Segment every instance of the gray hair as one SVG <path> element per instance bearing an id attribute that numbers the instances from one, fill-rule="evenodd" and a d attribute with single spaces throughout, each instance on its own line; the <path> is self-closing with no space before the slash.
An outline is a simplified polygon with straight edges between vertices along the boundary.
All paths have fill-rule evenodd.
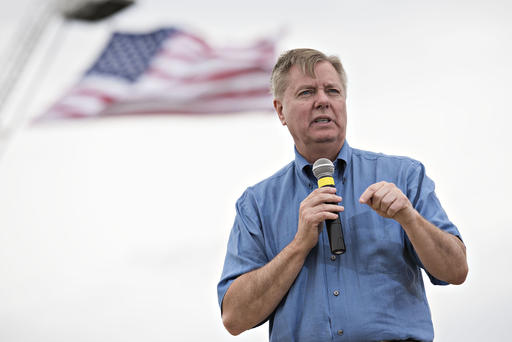
<path id="1" fill-rule="evenodd" d="M 302 48 L 300 49 L 294 49 L 284 52 L 279 58 L 272 71 L 271 80 L 271 91 L 273 96 L 277 99 L 281 98 L 288 85 L 288 80 L 287 78 L 289 71 L 293 65 L 297 65 L 302 72 L 307 75 L 314 78 L 316 77 L 314 71 L 315 65 L 319 62 L 327 61 L 334 67 L 338 74 L 343 88 L 344 94 L 346 94 L 346 87 L 347 81 L 346 74 L 341 62 L 337 56 L 327 56 L 322 52 L 312 49 Z"/>

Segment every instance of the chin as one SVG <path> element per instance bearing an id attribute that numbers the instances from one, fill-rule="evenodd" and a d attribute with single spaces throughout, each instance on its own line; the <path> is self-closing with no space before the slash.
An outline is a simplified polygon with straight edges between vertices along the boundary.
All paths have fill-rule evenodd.
<path id="1" fill-rule="evenodd" d="M 322 136 L 320 137 L 315 137 L 317 138 L 313 139 L 313 142 L 318 143 L 334 143 L 340 140 L 338 136 Z"/>

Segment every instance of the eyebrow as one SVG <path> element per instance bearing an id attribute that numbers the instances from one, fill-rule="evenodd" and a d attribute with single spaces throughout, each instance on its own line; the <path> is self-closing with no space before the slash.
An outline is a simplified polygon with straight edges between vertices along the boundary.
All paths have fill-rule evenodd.
<path id="1" fill-rule="evenodd" d="M 312 84 L 304 83 L 305 84 L 301 84 L 295 88 L 298 89 L 296 90 L 307 88 L 316 88 L 316 86 Z"/>
<path id="2" fill-rule="evenodd" d="M 314 89 L 318 88 L 316 86 L 312 84 L 305 83 L 300 85 L 295 88 L 295 92 L 304 89 Z M 335 83 L 328 83 L 323 86 L 325 88 L 338 88 L 342 89 L 342 86 Z"/>
<path id="3" fill-rule="evenodd" d="M 326 86 L 324 87 L 331 88 L 342 88 L 342 86 L 340 85 L 335 84 L 337 83 L 328 83 L 324 85 Z"/>

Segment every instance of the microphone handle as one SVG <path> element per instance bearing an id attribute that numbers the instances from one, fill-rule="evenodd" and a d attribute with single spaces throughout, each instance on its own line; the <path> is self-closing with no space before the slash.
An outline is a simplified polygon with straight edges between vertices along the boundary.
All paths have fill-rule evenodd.
<path id="1" fill-rule="evenodd" d="M 342 227 L 340 219 L 338 214 L 338 217 L 334 220 L 326 220 L 326 229 L 328 234 L 329 242 L 332 254 L 339 255 L 345 253 L 346 249 L 344 240 Z"/>
<path id="2" fill-rule="evenodd" d="M 340 255 L 345 253 L 346 249 L 341 221 L 338 212 L 338 217 L 334 220 L 325 220 L 326 228 L 328 235 L 330 247 L 332 254 Z M 335 187 L 332 185 L 328 185 L 326 186 Z"/>

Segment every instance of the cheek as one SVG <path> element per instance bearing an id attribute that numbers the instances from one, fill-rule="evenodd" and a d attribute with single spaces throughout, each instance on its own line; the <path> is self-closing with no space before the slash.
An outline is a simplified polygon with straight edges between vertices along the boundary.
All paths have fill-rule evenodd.
<path id="1" fill-rule="evenodd" d="M 338 104 L 336 112 L 337 112 L 339 117 L 345 120 L 346 120 L 346 115 L 347 117 L 346 110 L 346 106 L 344 102 Z"/>
<path id="2" fill-rule="evenodd" d="M 285 121 L 286 121 L 287 125 L 291 125 L 295 127 L 296 128 L 302 127 L 308 122 L 307 111 L 303 108 L 305 107 L 297 104 L 293 104 L 288 106 L 286 111 L 283 112 Z"/>
<path id="3" fill-rule="evenodd" d="M 306 130 L 309 125 L 309 118 L 306 112 L 296 111 L 295 114 L 294 123 L 297 129 Z"/>

